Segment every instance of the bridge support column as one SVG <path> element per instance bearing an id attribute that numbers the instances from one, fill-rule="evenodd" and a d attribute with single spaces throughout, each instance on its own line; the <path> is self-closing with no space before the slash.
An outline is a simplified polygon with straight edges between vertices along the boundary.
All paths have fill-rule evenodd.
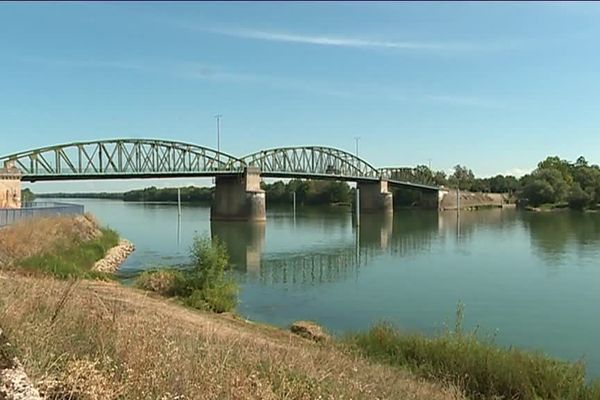
<path id="1" fill-rule="evenodd" d="M 216 177 L 215 186 L 215 193 L 212 207 L 211 208 L 211 220 L 218 221 L 266 221 L 266 216 L 265 193 L 260 187 L 260 170 L 255 167 L 247 167 L 244 171 L 243 176 L 236 175 Z"/>
<path id="2" fill-rule="evenodd" d="M 392 193 L 388 191 L 388 182 L 386 179 L 382 179 L 377 182 L 360 182 L 356 185 L 360 192 L 360 209 L 361 213 L 393 213 L 393 197 Z"/>
<path id="3" fill-rule="evenodd" d="M 426 191 L 421 191 L 421 198 L 419 203 L 422 208 L 440 210 L 442 201 L 444 197 L 448 192 L 443 190 L 430 190 Z"/>

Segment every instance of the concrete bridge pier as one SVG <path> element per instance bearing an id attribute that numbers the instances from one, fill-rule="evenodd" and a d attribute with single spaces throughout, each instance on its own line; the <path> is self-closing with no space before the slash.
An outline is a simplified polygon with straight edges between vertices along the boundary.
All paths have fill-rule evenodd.
<path id="1" fill-rule="evenodd" d="M 357 182 L 357 188 L 359 189 L 360 201 L 360 213 L 393 213 L 393 195 L 388 189 L 388 181 L 385 179 L 381 179 L 377 182 Z"/>
<path id="2" fill-rule="evenodd" d="M 253 221 L 258 222 L 266 220 L 266 214 L 265 193 L 260 187 L 260 170 L 256 167 L 246 167 L 242 176 L 238 175 L 231 175 L 217 176 L 215 182 L 215 193 L 213 203 L 211 209 L 211 220 L 216 221 Z"/>

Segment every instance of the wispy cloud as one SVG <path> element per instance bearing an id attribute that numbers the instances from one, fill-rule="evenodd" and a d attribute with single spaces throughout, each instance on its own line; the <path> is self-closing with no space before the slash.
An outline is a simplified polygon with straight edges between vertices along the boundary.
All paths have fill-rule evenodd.
<path id="1" fill-rule="evenodd" d="M 422 97 L 425 101 L 429 102 L 445 104 L 445 105 L 475 107 L 496 108 L 501 105 L 497 102 L 492 100 L 479 97 L 470 96 L 450 95 L 426 95 Z"/>
<path id="2" fill-rule="evenodd" d="M 286 32 L 251 29 L 239 28 L 213 28 L 201 27 L 191 24 L 183 24 L 182 26 L 189 29 L 244 39 L 249 39 L 278 42 L 340 47 L 369 49 L 393 49 L 416 50 L 439 51 L 461 51 L 476 50 L 481 48 L 471 43 L 459 42 L 438 42 L 385 40 L 362 37 L 341 36 L 314 34 L 302 34 Z"/>
<path id="3" fill-rule="evenodd" d="M 455 95 L 429 95 L 417 93 L 403 93 L 390 88 L 373 85 L 361 86 L 356 84 L 346 85 L 342 88 L 328 81 L 308 80 L 282 76 L 240 72 L 229 69 L 225 67 L 190 61 L 161 61 L 153 62 L 138 60 L 104 60 L 82 59 L 64 59 L 33 57 L 21 57 L 20 62 L 32 63 L 54 68 L 99 69 L 108 69 L 125 71 L 132 73 L 157 74 L 179 79 L 198 80 L 220 83 L 247 85 L 258 85 L 274 89 L 308 93 L 319 96 L 324 96 L 347 100 L 412 103 L 436 103 L 453 106 L 464 107 L 500 107 L 498 103 L 485 98 Z"/>

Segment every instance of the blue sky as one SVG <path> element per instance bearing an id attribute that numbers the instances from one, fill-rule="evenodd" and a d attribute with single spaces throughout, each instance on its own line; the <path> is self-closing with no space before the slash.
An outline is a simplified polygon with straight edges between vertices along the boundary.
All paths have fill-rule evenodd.
<path id="1" fill-rule="evenodd" d="M 573 160 L 580 155 L 600 164 L 600 4 L 568 3 L 417 3 L 124 3 L 0 3 L 0 155 L 42 146 L 74 141 L 118 137 L 144 137 L 173 139 L 216 147 L 214 114 L 223 114 L 221 149 L 240 156 L 265 148 L 293 145 L 326 145 L 354 151 L 354 136 L 360 136 L 360 156 L 377 166 L 432 164 L 432 168 L 447 170 L 457 163 L 469 166 L 479 176 L 529 171 L 548 154 Z M 36 183 L 33 190 L 121 189 L 144 186 L 158 182 Z M 178 184 L 183 181 L 161 181 L 158 186 Z"/>

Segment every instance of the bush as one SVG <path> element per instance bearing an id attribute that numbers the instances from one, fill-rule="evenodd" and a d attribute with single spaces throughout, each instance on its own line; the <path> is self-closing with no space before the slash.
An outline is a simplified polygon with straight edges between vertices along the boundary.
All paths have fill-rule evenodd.
<path id="1" fill-rule="evenodd" d="M 181 294 L 185 285 L 185 276 L 183 272 L 172 268 L 165 268 L 163 269 L 151 270 L 143 272 L 136 280 L 136 286 L 145 290 L 152 291 L 167 297 L 177 296 Z"/>
<path id="2" fill-rule="evenodd" d="M 573 364 L 557 360 L 540 353 L 528 352 L 512 348 L 507 349 L 496 346 L 492 342 L 479 339 L 475 333 L 462 334 L 461 329 L 432 338 L 417 334 L 405 334 L 387 324 L 381 324 L 372 328 L 369 332 L 352 336 L 349 340 L 352 346 L 358 348 L 362 354 L 393 365 L 407 367 L 419 375 L 429 379 L 456 384 L 472 399 L 496 399 L 501 398 L 527 400 L 545 399 L 550 400 L 588 400 L 600 398 L 600 389 L 599 384 L 587 386 L 585 380 L 585 367 L 580 363 Z"/>
<path id="3" fill-rule="evenodd" d="M 194 308 L 208 310 L 219 313 L 233 310 L 237 304 L 238 294 L 238 286 L 228 273 L 229 265 L 229 256 L 225 245 L 216 238 L 212 241 L 208 236 L 196 237 L 190 250 L 193 262 L 192 268 L 187 270 L 177 270 L 169 268 L 147 271 L 139 276 L 135 284 L 141 288 L 159 293 L 164 296 L 181 298 L 184 304 Z"/>

